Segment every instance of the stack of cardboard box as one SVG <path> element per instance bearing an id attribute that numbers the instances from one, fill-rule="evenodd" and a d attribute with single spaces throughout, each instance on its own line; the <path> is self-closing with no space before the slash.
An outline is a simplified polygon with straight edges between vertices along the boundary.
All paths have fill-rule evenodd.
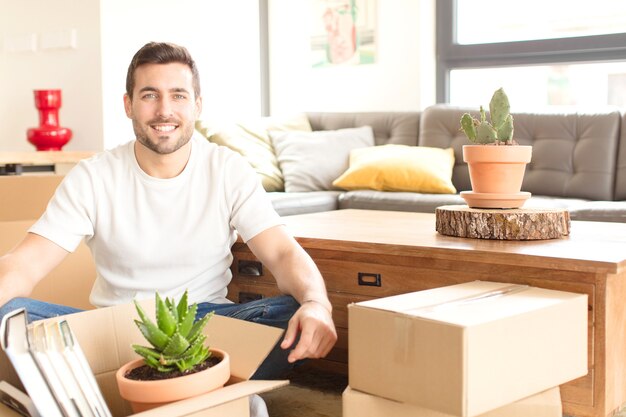
<path id="1" fill-rule="evenodd" d="M 468 283 L 357 303 L 349 306 L 349 386 L 343 394 L 343 416 L 348 417 L 401 416 L 424 417 L 529 417 L 562 417 L 562 410 L 558 385 L 587 374 L 587 295 L 493 282 L 476 281 Z"/>

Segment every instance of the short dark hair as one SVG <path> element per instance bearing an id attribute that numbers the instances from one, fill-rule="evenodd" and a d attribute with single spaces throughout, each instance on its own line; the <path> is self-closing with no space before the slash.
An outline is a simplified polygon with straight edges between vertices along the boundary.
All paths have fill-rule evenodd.
<path id="1" fill-rule="evenodd" d="M 194 93 L 196 97 L 199 97 L 201 92 L 198 69 L 193 59 L 187 49 L 181 46 L 171 43 L 165 43 L 149 42 L 136 52 L 132 59 L 127 71 L 126 84 L 126 93 L 132 100 L 135 84 L 134 75 L 137 68 L 142 65 L 147 64 L 157 64 L 180 63 L 187 65 L 191 69 Z"/>

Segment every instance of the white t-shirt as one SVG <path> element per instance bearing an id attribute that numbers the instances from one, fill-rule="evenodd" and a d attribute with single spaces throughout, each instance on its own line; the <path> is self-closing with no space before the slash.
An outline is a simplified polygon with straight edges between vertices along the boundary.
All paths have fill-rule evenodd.
<path id="1" fill-rule="evenodd" d="M 188 288 L 191 302 L 226 302 L 227 286 L 232 277 L 229 267 L 232 261 L 231 247 L 239 233 L 245 242 L 270 227 L 282 224 L 252 168 L 239 154 L 194 136 L 189 161 L 181 174 L 171 179 L 152 178 L 140 169 L 134 154 L 133 141 L 80 162 L 68 174 L 55 193 L 42 217 L 28 230 L 50 240 L 72 253 L 84 237 L 91 250 L 96 264 L 97 277 L 90 296 L 91 303 L 96 306 L 108 306 L 153 296 L 156 290 L 163 296 L 178 297 Z"/>

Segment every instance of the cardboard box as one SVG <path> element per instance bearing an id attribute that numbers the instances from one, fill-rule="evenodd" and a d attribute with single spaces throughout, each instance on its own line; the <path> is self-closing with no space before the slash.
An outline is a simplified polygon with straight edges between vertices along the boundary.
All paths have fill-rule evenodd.
<path id="1" fill-rule="evenodd" d="M 360 391 L 462 417 L 473 417 L 585 375 L 587 371 L 587 295 L 577 294 L 502 283 L 476 281 L 468 283 L 357 303 L 349 305 L 349 386 Z"/>
<path id="2" fill-rule="evenodd" d="M 248 417 L 249 411 L 248 396 L 287 385 L 289 381 L 250 381 L 249 379 L 274 346 L 283 333 L 281 329 L 216 315 L 210 319 L 205 332 L 208 336 L 208 346 L 224 349 L 231 355 L 231 379 L 224 388 L 196 397 L 170 404 L 137 414 L 143 417 L 216 416 Z M 119 396 L 115 375 L 116 370 L 127 362 L 138 357 L 131 348 L 132 343 L 146 344 L 133 319 L 138 317 L 133 304 L 127 304 L 119 306 L 92 310 L 62 317 L 68 321 L 95 375 L 105 399 L 114 417 L 120 417 L 133 415 L 129 404 Z M 0 379 L 21 387 L 5 354 L 0 349 Z M 154 311 L 154 301 L 144 301 L 143 305 L 147 312 Z"/>
<path id="3" fill-rule="evenodd" d="M 347 387 L 342 396 L 343 412 L 343 417 L 385 417 L 389 416 L 398 417 L 455 417 L 451 415 L 409 404 L 394 401 L 371 395 Z M 560 391 L 557 386 L 551 389 L 480 415 L 479 417 L 562 417 L 562 409 Z"/>
<path id="4" fill-rule="evenodd" d="M 43 175 L 31 176 L 25 175 L 23 176 L 0 176 L 0 193 L 2 204 L 0 204 L 0 221 L 13 221 L 35 219 L 39 218 L 44 211 L 50 199 L 53 195 L 56 189 L 64 177 L 60 175 Z"/>
<path id="5" fill-rule="evenodd" d="M 4 254 L 17 245 L 25 236 L 29 228 L 44 212 L 49 200 L 64 176 L 56 175 L 25 175 L 23 176 L 0 176 L 0 235 L 0 255 Z M 95 265 L 88 247 L 82 242 L 74 253 L 69 254 L 64 261 L 36 286 L 30 298 L 85 309 L 94 308 L 89 302 L 89 295 L 96 276 Z"/>

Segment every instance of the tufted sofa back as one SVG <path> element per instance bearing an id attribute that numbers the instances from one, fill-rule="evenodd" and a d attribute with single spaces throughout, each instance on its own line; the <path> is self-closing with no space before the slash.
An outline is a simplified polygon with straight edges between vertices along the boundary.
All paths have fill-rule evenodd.
<path id="1" fill-rule="evenodd" d="M 622 114 L 616 109 L 606 109 L 598 112 L 514 113 L 515 125 L 515 138 L 521 145 L 533 145 L 533 160 L 527 167 L 523 189 L 536 195 L 597 200 L 626 200 L 626 114 Z M 455 152 L 455 165 L 453 173 L 453 182 L 458 191 L 471 190 L 467 167 L 462 158 L 462 146 L 469 143 L 459 126 L 461 115 L 466 112 L 477 114 L 478 110 L 445 105 L 434 105 L 421 112 L 361 112 L 353 113 L 313 112 L 307 114 L 313 130 L 332 130 L 370 125 L 374 131 L 376 145 L 391 144 L 417 145 L 444 148 L 452 147 Z"/>
<path id="2" fill-rule="evenodd" d="M 514 113 L 515 130 L 514 137 L 521 145 L 533 145 L 532 162 L 528 165 L 522 190 L 529 191 L 535 195 L 603 200 L 613 200 L 615 196 L 623 199 L 626 194 L 626 153 L 623 146 L 620 150 L 621 171 L 619 175 L 622 192 L 615 192 L 619 140 L 626 141 L 626 136 L 620 131 L 621 113 L 616 110 L 611 109 L 600 112 L 592 113 Z M 453 182 L 459 191 L 471 189 L 467 167 L 462 160 L 462 146 L 469 143 L 463 132 L 459 131 L 459 122 L 463 113 L 468 111 L 473 114 L 478 114 L 478 110 L 453 107 L 448 105 L 435 105 L 424 110 L 420 124 L 419 145 L 444 148 L 453 147 L 455 151 L 455 167 L 453 175 Z"/>
<path id="3" fill-rule="evenodd" d="M 622 116 L 620 132 L 620 143 L 618 149 L 616 172 L 615 195 L 615 200 L 626 200 L 626 112 Z"/>
<path id="4" fill-rule="evenodd" d="M 375 140 L 376 145 L 392 144 L 417 145 L 419 132 L 420 116 L 420 112 L 383 112 L 341 113 L 330 113 L 307 113 L 311 126 L 314 131 L 323 130 L 333 130 L 365 126 L 371 126 L 374 132 Z"/>

